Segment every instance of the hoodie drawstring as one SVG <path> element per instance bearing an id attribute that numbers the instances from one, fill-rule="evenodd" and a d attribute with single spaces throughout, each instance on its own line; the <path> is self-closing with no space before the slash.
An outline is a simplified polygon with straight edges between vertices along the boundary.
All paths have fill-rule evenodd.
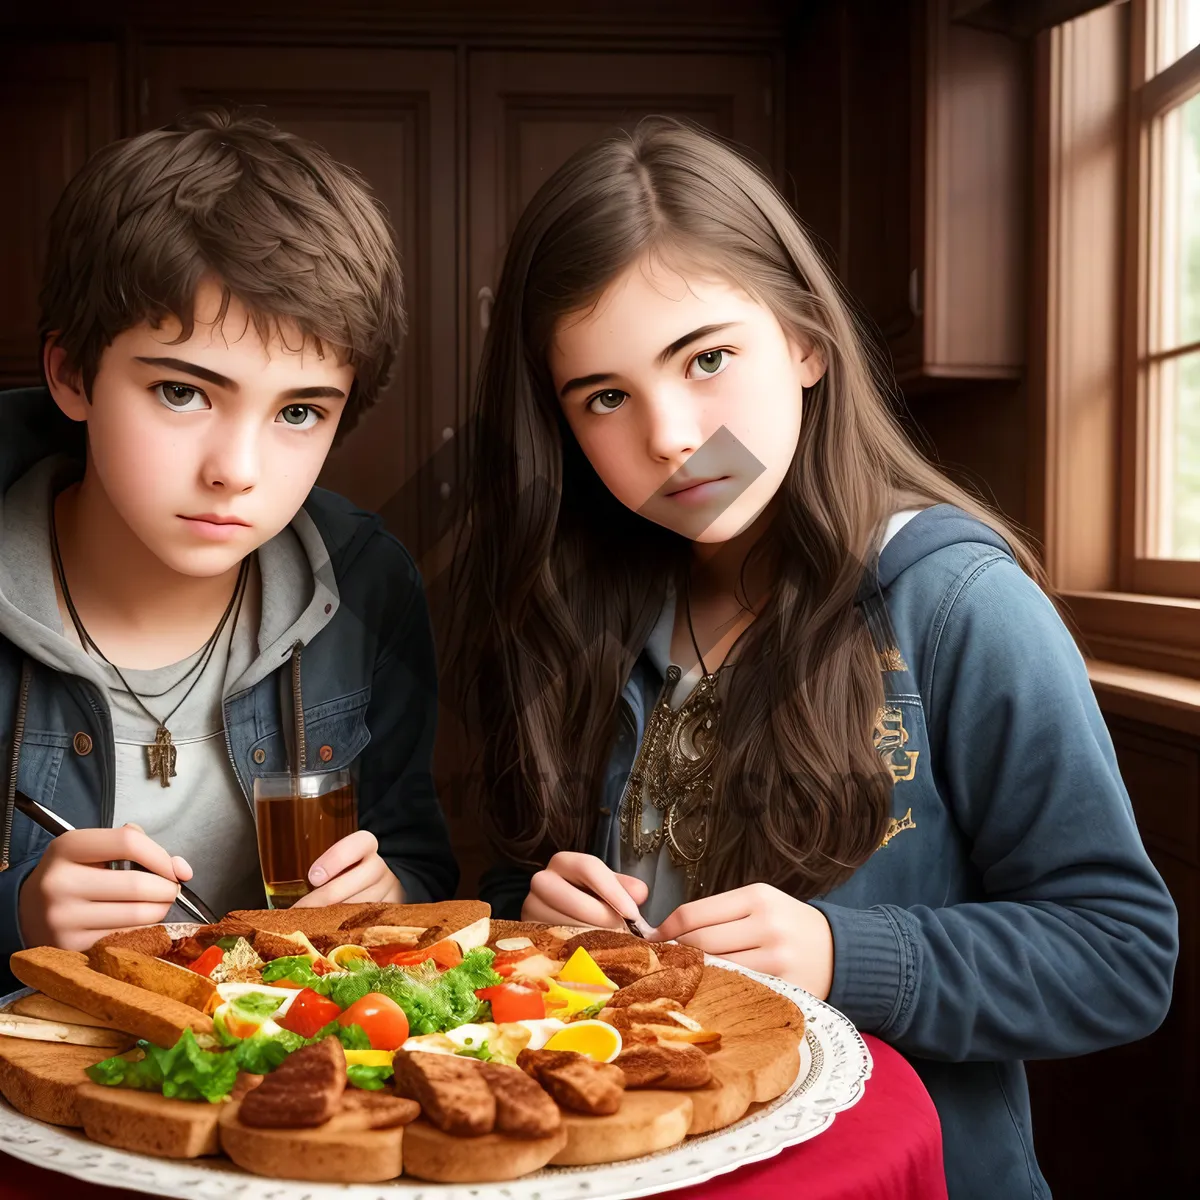
<path id="1" fill-rule="evenodd" d="M 22 664 L 8 775 L 5 792 L 2 839 L 0 843 L 0 872 L 7 870 L 9 866 L 10 848 L 21 747 L 23 739 L 29 691 L 32 677 L 32 664 L 26 656 Z"/>

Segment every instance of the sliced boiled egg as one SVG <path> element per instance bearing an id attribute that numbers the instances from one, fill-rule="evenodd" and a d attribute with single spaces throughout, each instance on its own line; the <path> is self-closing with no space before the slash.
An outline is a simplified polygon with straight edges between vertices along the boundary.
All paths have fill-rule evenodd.
<path id="1" fill-rule="evenodd" d="M 491 1037 L 495 1034 L 498 1028 L 496 1024 L 480 1024 L 468 1023 L 447 1031 L 444 1035 L 458 1047 L 469 1050 L 476 1050 Z"/>
<path id="2" fill-rule="evenodd" d="M 273 1018 L 285 1015 L 299 994 L 299 990 L 292 988 L 283 988 L 259 983 L 241 982 L 226 982 L 217 985 L 217 992 L 222 1002 L 229 1002 L 250 994 L 270 996 L 280 1000 L 279 1006 L 270 1013 Z"/>
<path id="3" fill-rule="evenodd" d="M 452 1055 L 457 1053 L 460 1048 L 443 1033 L 434 1033 L 411 1037 L 404 1042 L 400 1049 L 411 1052 L 424 1052 L 448 1054 Z"/>
<path id="4" fill-rule="evenodd" d="M 368 961 L 372 961 L 369 949 L 365 945 L 351 944 L 343 944 L 330 951 L 326 957 L 337 967 L 347 969 L 352 960 L 362 959 Z"/>
<path id="5" fill-rule="evenodd" d="M 545 1050 L 575 1051 L 601 1063 L 611 1063 L 622 1051 L 622 1037 L 615 1027 L 599 1020 L 584 1020 L 569 1024 L 563 1029 L 553 1034 L 545 1044 Z"/>
<path id="6" fill-rule="evenodd" d="M 530 1031 L 530 1039 L 526 1048 L 532 1050 L 543 1049 L 550 1037 L 560 1030 L 567 1028 L 566 1023 L 556 1018 L 522 1020 L 514 1023 Z"/>

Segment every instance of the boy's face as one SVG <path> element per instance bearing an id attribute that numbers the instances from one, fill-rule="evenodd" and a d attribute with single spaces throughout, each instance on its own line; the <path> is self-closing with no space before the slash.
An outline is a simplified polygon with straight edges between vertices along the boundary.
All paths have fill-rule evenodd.
<path id="1" fill-rule="evenodd" d="M 89 466 L 113 511 L 163 563 L 182 574 L 204 578 L 225 572 L 288 525 L 314 484 L 328 452 L 354 378 L 354 370 L 327 347 L 324 358 L 291 327 L 263 342 L 245 308 L 233 297 L 221 324 L 216 323 L 222 291 L 215 283 L 203 283 L 196 294 L 194 331 L 187 341 L 174 343 L 182 329 L 173 317 L 157 329 L 145 323 L 122 332 L 103 353 L 88 403 L 77 388 L 55 383 L 55 399 L 68 416 L 88 423 Z"/>

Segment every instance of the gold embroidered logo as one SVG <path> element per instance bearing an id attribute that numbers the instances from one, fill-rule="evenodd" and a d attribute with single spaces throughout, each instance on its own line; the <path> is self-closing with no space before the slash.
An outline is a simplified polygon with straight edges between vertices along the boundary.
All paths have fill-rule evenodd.
<path id="1" fill-rule="evenodd" d="M 888 672 L 906 671 L 908 667 L 897 647 L 889 647 L 879 652 L 879 657 L 882 670 Z"/>
<path id="2" fill-rule="evenodd" d="M 916 823 L 912 816 L 911 806 L 902 818 L 893 818 L 880 844 L 880 848 L 885 847 L 900 832 L 916 828 Z"/>
<path id="3" fill-rule="evenodd" d="M 873 743 L 891 772 L 894 782 L 910 781 L 914 778 L 916 766 L 920 751 L 908 751 L 902 748 L 907 743 L 909 735 L 903 724 L 903 715 L 900 707 L 889 705 L 878 710 L 873 731 Z"/>

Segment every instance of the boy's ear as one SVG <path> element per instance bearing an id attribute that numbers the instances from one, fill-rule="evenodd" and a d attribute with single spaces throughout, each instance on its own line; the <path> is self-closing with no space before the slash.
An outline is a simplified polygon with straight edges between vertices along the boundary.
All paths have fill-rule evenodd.
<path id="1" fill-rule="evenodd" d="M 47 384 L 55 402 L 62 412 L 71 419 L 80 422 L 87 420 L 89 405 L 83 387 L 81 373 L 69 366 L 66 351 L 58 344 L 56 332 L 47 337 L 43 350 L 43 365 Z"/>

